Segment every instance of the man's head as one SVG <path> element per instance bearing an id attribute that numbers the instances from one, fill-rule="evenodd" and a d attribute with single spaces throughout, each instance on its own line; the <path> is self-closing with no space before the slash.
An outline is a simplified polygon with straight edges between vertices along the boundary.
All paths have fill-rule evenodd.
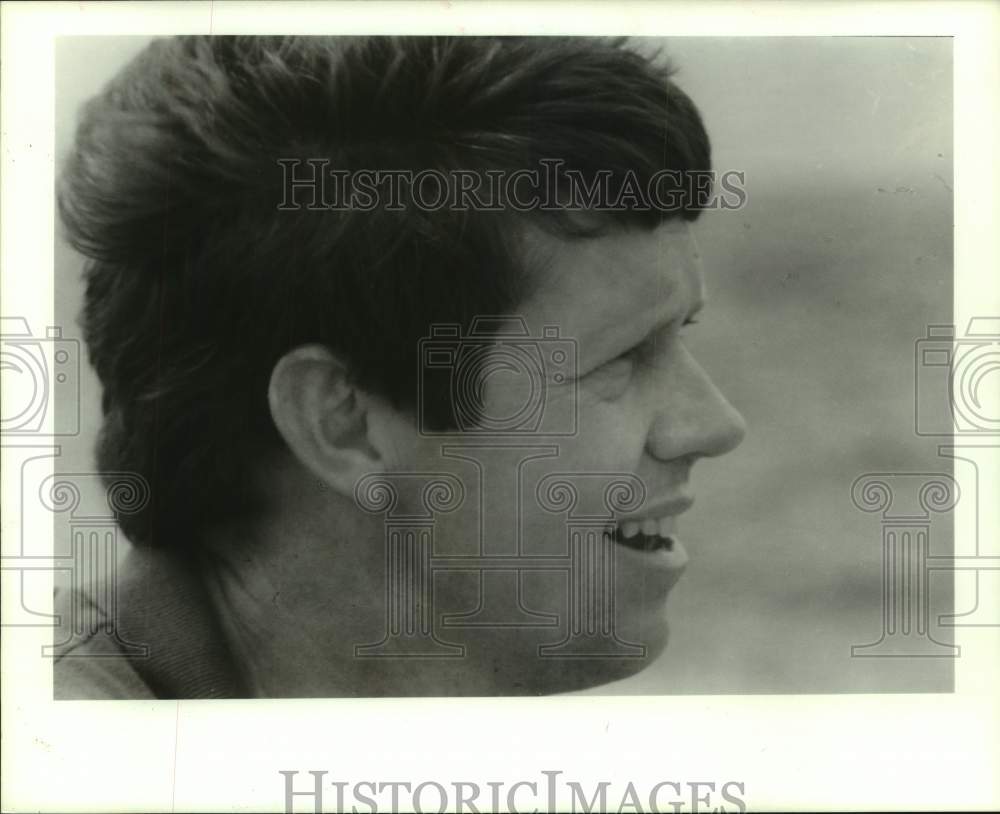
<path id="1" fill-rule="evenodd" d="M 589 181 L 603 175 L 613 198 L 629 177 L 668 192 L 686 187 L 688 174 L 710 169 L 708 140 L 696 109 L 659 64 L 613 41 L 534 38 L 193 38 L 156 41 L 86 108 L 60 190 L 61 212 L 72 242 L 89 258 L 84 326 L 92 362 L 103 384 L 105 421 L 97 453 L 102 470 L 139 472 L 150 481 L 154 497 L 145 513 L 122 521 L 136 545 L 196 549 L 211 529 L 259 526 L 276 535 L 361 539 L 309 560 L 330 590 L 305 613 L 348 619 L 363 587 L 374 612 L 355 626 L 363 641 L 377 641 L 384 593 L 387 531 L 393 520 L 359 492 L 370 475 L 395 478 L 396 515 L 412 516 L 425 497 L 413 475 L 460 485 L 462 503 L 435 517 L 433 553 L 437 560 L 435 615 L 478 669 L 491 664 L 498 685 L 535 691 L 596 683 L 636 670 L 663 647 L 661 605 L 680 563 L 662 569 L 620 537 L 651 521 L 669 537 L 673 516 L 686 507 L 685 480 L 696 457 L 724 452 L 740 441 L 742 423 L 686 352 L 677 334 L 703 300 L 697 249 L 687 228 L 705 201 L 696 194 L 669 211 L 627 204 L 610 211 L 523 206 L 516 188 L 491 189 L 484 207 L 339 207 L 287 205 L 289 164 L 321 159 L 340 171 L 428 171 L 506 178 L 552 159 Z M 571 593 L 580 569 L 559 571 L 584 502 L 606 511 L 604 527 L 620 526 L 613 569 L 598 570 L 617 599 L 611 658 L 530 660 L 573 624 L 552 588 L 553 576 Z M 574 474 L 578 513 L 561 511 L 557 480 Z M 630 481 L 635 499 L 609 508 L 605 499 L 614 479 Z M 513 586 L 504 616 L 491 617 L 495 592 Z M 522 557 L 508 570 L 497 557 Z"/>

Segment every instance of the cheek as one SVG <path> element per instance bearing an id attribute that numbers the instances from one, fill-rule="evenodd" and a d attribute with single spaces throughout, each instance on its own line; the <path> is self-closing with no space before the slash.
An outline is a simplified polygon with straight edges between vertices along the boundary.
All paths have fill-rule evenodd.
<path id="1" fill-rule="evenodd" d="M 598 470 L 635 472 L 643 455 L 648 429 L 648 421 L 643 412 L 637 409 L 625 399 L 613 402 L 581 402 L 579 414 L 579 434 L 574 440 L 575 451 L 580 463 L 594 467 Z"/>

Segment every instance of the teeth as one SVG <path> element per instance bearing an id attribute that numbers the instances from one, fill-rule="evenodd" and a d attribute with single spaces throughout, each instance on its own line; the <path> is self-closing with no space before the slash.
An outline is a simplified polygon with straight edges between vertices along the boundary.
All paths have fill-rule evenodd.
<path id="1" fill-rule="evenodd" d="M 662 547 L 669 551 L 674 548 L 675 517 L 669 516 L 663 518 L 620 522 L 617 527 L 613 526 L 607 531 L 610 539 L 619 541 L 630 540 L 629 547 L 639 547 L 643 550 L 651 551 Z"/>

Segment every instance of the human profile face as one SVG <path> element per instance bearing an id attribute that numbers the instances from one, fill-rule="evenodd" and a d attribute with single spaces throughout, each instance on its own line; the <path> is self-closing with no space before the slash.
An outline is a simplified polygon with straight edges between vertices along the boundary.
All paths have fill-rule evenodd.
<path id="1" fill-rule="evenodd" d="M 640 671 L 663 652 L 667 638 L 665 601 L 688 561 L 679 518 L 694 502 L 689 480 L 695 461 L 732 450 L 743 439 L 744 423 L 685 347 L 684 332 L 706 303 L 700 257 L 687 223 L 669 222 L 651 231 L 615 231 L 596 238 L 563 240 L 534 229 L 525 236 L 526 257 L 537 275 L 535 288 L 516 311 L 531 340 L 502 336 L 489 343 L 498 356 L 480 381 L 483 415 L 490 430 L 421 437 L 409 464 L 423 472 L 440 472 L 461 483 L 462 505 L 434 517 L 433 616 L 436 639 L 461 649 L 455 673 L 488 673 L 497 692 L 555 692 L 600 684 Z M 510 363 L 512 346 L 541 358 L 541 384 Z M 501 418 L 524 414 L 525 403 L 538 407 L 540 392 L 545 413 L 540 422 L 503 425 Z"/>

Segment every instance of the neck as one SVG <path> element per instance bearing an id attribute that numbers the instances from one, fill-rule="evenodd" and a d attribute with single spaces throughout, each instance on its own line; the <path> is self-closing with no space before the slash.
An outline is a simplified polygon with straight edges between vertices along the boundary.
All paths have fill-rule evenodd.
<path id="1" fill-rule="evenodd" d="M 381 521 L 350 516 L 352 507 L 340 507 L 339 518 L 317 513 L 314 507 L 290 520 L 287 514 L 267 519 L 250 530 L 225 529 L 213 532 L 207 539 L 205 562 L 206 583 L 225 636 L 248 686 L 256 697 L 324 697 L 466 695 L 504 695 L 518 678 L 481 659 L 419 660 L 418 669 L 410 658 L 357 658 L 355 647 L 378 642 L 385 638 L 384 529 Z"/>
<path id="2" fill-rule="evenodd" d="M 206 583 L 225 637 L 247 684 L 257 697 L 448 696 L 488 696 L 549 693 L 555 686 L 566 691 L 598 683 L 575 660 L 537 659 L 537 648 L 552 639 L 552 629 L 525 630 L 518 628 L 448 628 L 446 640 L 465 649 L 458 658 L 408 658 L 394 652 L 390 658 L 357 656 L 356 647 L 384 642 L 387 636 L 385 525 L 382 518 L 361 512 L 349 499 L 334 494 L 311 477 L 287 478 L 273 502 L 280 509 L 247 528 L 227 527 L 214 530 L 204 540 Z M 435 585 L 435 615 L 473 610 L 479 595 L 478 584 L 471 580 Z"/>

